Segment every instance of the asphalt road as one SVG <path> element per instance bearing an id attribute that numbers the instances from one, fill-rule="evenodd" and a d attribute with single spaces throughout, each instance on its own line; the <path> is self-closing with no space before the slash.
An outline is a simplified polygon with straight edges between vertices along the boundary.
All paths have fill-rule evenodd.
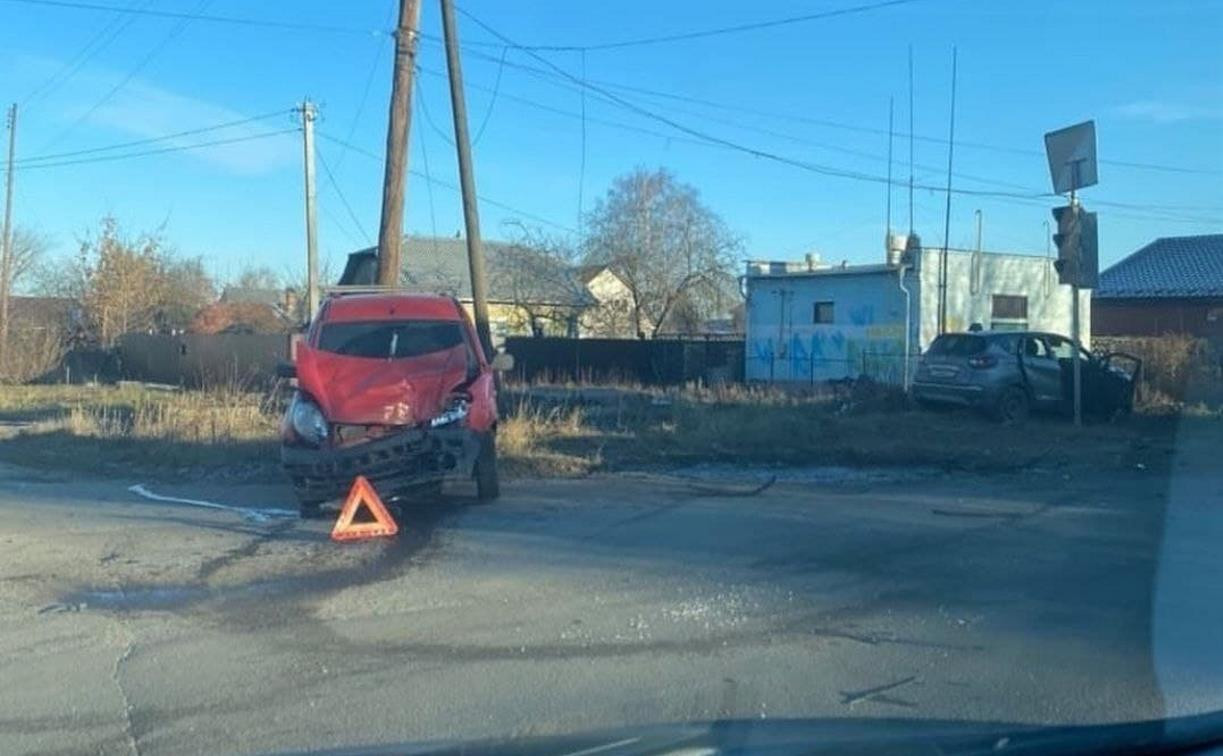
<path id="1" fill-rule="evenodd" d="M 509 483 L 497 504 L 474 507 L 461 491 L 405 517 L 401 536 L 388 542 L 333 545 L 326 524 L 278 514 L 292 502 L 280 487 L 179 485 L 138 481 L 82 481 L 9 467 L 0 474 L 0 752 L 173 753 L 253 752 L 423 740 L 569 732 L 612 726 L 731 717 L 878 717 L 1037 723 L 1114 722 L 1223 707 L 1223 656 L 1211 642 L 1223 628 L 1217 588 L 1223 581 L 1223 475 L 1216 466 L 1219 432 L 1186 436 L 1167 474 L 1149 470 L 1033 471 L 1015 476 L 887 479 L 794 476 L 753 494 L 750 473 L 706 481 L 645 475 Z M 147 494 L 197 500 L 192 504 L 150 499 Z"/>

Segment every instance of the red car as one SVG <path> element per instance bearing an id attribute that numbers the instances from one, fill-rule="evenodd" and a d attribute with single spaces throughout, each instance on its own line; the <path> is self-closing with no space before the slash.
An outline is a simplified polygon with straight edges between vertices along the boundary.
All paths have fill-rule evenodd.
<path id="1" fill-rule="evenodd" d="M 367 293 L 328 296 L 296 351 L 295 363 L 281 372 L 296 376 L 298 385 L 282 424 L 282 464 L 295 489 L 303 517 L 318 516 L 321 503 L 344 496 L 357 474 L 365 476 L 384 498 L 438 491 L 445 479 L 474 478 L 481 501 L 499 496 L 495 438 L 497 413 L 493 370 L 507 367 L 508 355 L 499 355 L 490 362 L 464 309 L 451 297 L 399 293 Z"/>

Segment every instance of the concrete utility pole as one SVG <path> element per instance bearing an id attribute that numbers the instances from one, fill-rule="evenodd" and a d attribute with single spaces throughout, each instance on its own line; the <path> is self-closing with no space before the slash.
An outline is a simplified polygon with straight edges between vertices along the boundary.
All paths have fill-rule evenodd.
<path id="1" fill-rule="evenodd" d="M 314 125 L 317 113 L 314 104 L 307 99 L 301 103 L 299 110 L 302 119 L 304 140 L 305 200 L 307 254 L 307 320 L 312 319 L 319 305 L 318 261 L 317 252 L 317 236 Z"/>
<path id="2" fill-rule="evenodd" d="M 487 287 L 484 255 L 481 242 L 476 191 L 473 174 L 465 98 L 463 91 L 459 44 L 452 0 L 440 0 L 441 5 L 457 153 L 458 157 L 475 321 L 477 332 L 486 355 L 490 360 L 493 355 L 487 303 Z"/>
<path id="3" fill-rule="evenodd" d="M 4 364 L 7 351 L 9 327 L 9 302 L 11 283 L 13 250 L 11 221 L 14 169 L 15 136 L 17 123 L 17 104 L 13 103 L 10 108 L 8 118 L 9 135 L 7 163 L 5 205 L 3 227 L 3 237 L 0 241 L 0 290 L 0 365 Z"/>
<path id="4" fill-rule="evenodd" d="M 388 286 L 398 286 L 400 273 L 405 184 L 408 161 L 407 143 L 410 129 L 412 92 L 420 13 L 420 0 L 399 0 L 399 16 L 395 37 L 395 53 L 391 96 L 378 250 L 378 284 Z"/>
<path id="5" fill-rule="evenodd" d="M 1071 334 L 1074 352 L 1072 363 L 1073 367 L 1073 407 L 1074 425 L 1080 428 L 1082 424 L 1082 383 L 1080 357 L 1082 349 L 1081 343 L 1080 306 L 1080 288 L 1076 283 L 1071 286 L 1072 300 L 1072 325 Z M 1078 167 L 1077 163 L 1073 168 L 1075 179 L 1070 191 L 1070 205 L 1073 212 L 1078 213 L 1078 202 L 1076 194 Z"/>

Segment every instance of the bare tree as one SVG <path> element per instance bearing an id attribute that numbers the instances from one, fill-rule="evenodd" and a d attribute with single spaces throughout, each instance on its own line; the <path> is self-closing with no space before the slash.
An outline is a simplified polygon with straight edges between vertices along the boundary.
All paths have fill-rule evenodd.
<path id="1" fill-rule="evenodd" d="M 583 243 L 586 262 L 608 265 L 629 289 L 636 333 L 654 336 L 667 325 L 678 305 L 702 315 L 718 306 L 716 294 L 733 273 L 741 242 L 716 215 L 700 201 L 696 188 L 679 182 L 666 169 L 653 172 L 639 169 L 614 181 L 606 196 L 598 202 L 587 220 L 588 234 Z"/>
<path id="2" fill-rule="evenodd" d="M 45 257 L 50 245 L 49 239 L 42 234 L 32 229 L 21 227 L 14 230 L 12 238 L 12 251 L 10 285 L 13 291 L 20 291 L 24 281 L 30 280 Z"/>
<path id="3" fill-rule="evenodd" d="M 575 250 L 562 239 L 517 224 L 513 243 L 490 250 L 489 265 L 490 289 L 508 298 L 532 335 L 544 335 L 550 331 L 566 333 L 575 328 L 580 311 L 592 302 L 582 283 L 575 261 L 577 256 Z"/>
<path id="4" fill-rule="evenodd" d="M 278 289 L 282 288 L 282 278 L 267 266 L 246 266 L 233 281 L 231 285 L 237 288 L 263 290 Z"/>

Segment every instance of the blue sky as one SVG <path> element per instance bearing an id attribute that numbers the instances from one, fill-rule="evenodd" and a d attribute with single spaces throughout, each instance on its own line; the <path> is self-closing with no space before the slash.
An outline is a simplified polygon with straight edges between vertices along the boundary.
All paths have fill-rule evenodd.
<path id="1" fill-rule="evenodd" d="M 1099 212 L 1102 264 L 1111 263 L 1157 236 L 1223 232 L 1223 3 L 1213 1 L 918 0 L 866 12 L 735 34 L 629 48 L 538 53 L 635 105 L 637 112 L 587 93 L 583 160 L 582 94 L 571 84 L 525 53 L 504 46 L 460 15 L 479 193 L 485 238 L 508 237 L 514 219 L 564 235 L 579 227 L 579 200 L 587 210 L 616 176 L 638 166 L 667 168 L 700 190 L 703 198 L 745 241 L 745 257 L 783 259 L 814 251 L 831 261 L 872 262 L 881 259 L 885 189 L 880 183 L 829 176 L 698 140 L 641 113 L 641 109 L 723 140 L 810 164 L 876 177 L 886 176 L 888 99 L 894 97 L 898 133 L 908 128 L 907 47 L 914 46 L 917 183 L 942 187 L 946 179 L 951 47 L 959 48 L 954 186 L 964 189 L 1038 193 L 1050 190 L 1042 133 L 1093 117 L 1100 137 L 1100 185 L 1083 192 L 1084 205 Z M 272 114 L 264 120 L 139 148 L 179 146 L 294 129 L 289 109 L 307 95 L 321 106 L 319 150 L 341 191 L 319 165 L 320 248 L 334 266 L 377 231 L 382 163 L 331 141 L 337 138 L 380 156 L 384 145 L 391 51 L 392 0 L 245 2 L 237 0 L 96 0 L 99 4 L 342 27 L 359 31 L 312 31 L 141 16 L 0 0 L 0 102 L 20 103 L 19 158 L 83 150 Z M 51 236 L 57 253 L 69 253 L 102 216 L 112 213 L 129 232 L 159 228 L 182 254 L 203 256 L 212 272 L 225 278 L 254 263 L 285 271 L 304 266 L 301 137 L 291 132 L 261 139 L 169 154 L 18 170 L 15 221 Z M 586 45 L 740 24 L 867 4 L 867 0 L 614 2 L 466 0 L 459 6 L 522 45 Z M 442 49 L 427 39 L 422 44 L 409 167 L 440 182 L 410 179 L 406 225 L 410 232 L 452 235 L 461 228 Z M 1041 253 L 1052 200 L 955 195 L 952 204 L 950 243 L 967 247 L 975 241 L 974 210 L 982 210 L 987 249 Z M 945 194 L 920 188 L 915 195 L 916 228 L 928 244 L 942 243 Z M 438 3 L 423 0 L 423 32 L 440 37 Z M 894 188 L 893 227 L 907 227 L 907 189 Z M 908 142 L 895 139 L 895 178 L 907 179 Z M 1157 170 L 1122 164 L 1141 163 L 1196 171 Z"/>

